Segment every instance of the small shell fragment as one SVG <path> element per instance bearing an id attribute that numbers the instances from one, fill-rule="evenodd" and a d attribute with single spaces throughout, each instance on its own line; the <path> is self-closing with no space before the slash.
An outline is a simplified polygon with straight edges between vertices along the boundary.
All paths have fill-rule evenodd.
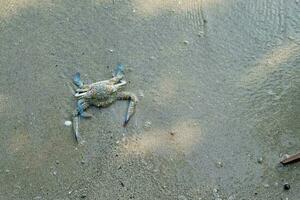
<path id="1" fill-rule="evenodd" d="M 64 122 L 65 126 L 69 126 L 73 123 L 70 121 L 66 121 Z"/>

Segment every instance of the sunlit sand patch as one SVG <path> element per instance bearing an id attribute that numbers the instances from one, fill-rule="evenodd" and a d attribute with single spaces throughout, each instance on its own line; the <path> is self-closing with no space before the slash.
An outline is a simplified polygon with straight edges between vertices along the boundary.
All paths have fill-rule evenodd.
<path id="1" fill-rule="evenodd" d="M 217 3 L 219 3 L 223 0 L 134 0 L 133 4 L 135 9 L 134 11 L 142 15 L 153 15 L 157 14 L 162 11 L 170 11 L 179 12 L 191 10 L 198 10 L 200 6 L 203 7 L 212 6 Z"/>
<path id="2" fill-rule="evenodd" d="M 121 143 L 120 142 L 121 151 L 128 155 L 135 154 L 142 154 L 144 155 L 154 153 L 160 153 L 168 155 L 172 153 L 188 153 L 192 150 L 195 145 L 201 143 L 201 130 L 199 124 L 195 121 L 191 120 L 189 121 L 178 122 L 173 128 L 172 126 L 170 130 L 162 129 L 156 129 L 152 131 L 145 132 L 140 135 L 134 135 L 127 138 Z"/>
<path id="3" fill-rule="evenodd" d="M 0 4 L 0 20 L 4 18 L 8 17 L 12 15 L 15 15 L 18 11 L 18 10 L 26 8 L 30 6 L 34 6 L 38 1 L 39 0 L 2 0 Z M 48 0 L 44 0 L 46 1 Z"/>
<path id="4" fill-rule="evenodd" d="M 176 97 L 176 91 L 178 87 L 178 81 L 167 76 L 163 78 L 159 84 L 158 89 L 156 89 L 152 92 L 154 92 L 153 96 L 156 102 L 159 104 L 164 103 L 162 102 L 169 103 L 169 101 Z"/>
<path id="5" fill-rule="evenodd" d="M 242 85 L 248 86 L 259 81 L 263 81 L 266 78 L 272 73 L 278 70 L 279 66 L 285 62 L 286 62 L 291 58 L 300 54 L 300 45 L 299 45 L 295 43 L 290 43 L 283 46 L 281 46 L 271 52 L 263 57 L 258 63 L 258 64 L 251 69 L 245 77 L 242 77 L 241 81 Z"/>

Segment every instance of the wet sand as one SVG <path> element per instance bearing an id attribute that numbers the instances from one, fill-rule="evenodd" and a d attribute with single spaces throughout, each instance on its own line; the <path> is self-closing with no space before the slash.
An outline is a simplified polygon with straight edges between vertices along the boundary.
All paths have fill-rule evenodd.
<path id="1" fill-rule="evenodd" d="M 300 92 L 300 19 L 299 15 L 300 5 L 297 0 L 264 0 L 258 1 L 236 0 L 181 0 L 90 0 L 85 2 L 77 0 L 49 0 L 45 1 L 29 0 L 0 0 L 0 160 L 0 199 L 173 199 L 300 199 L 300 163 L 284 167 L 278 164 L 282 154 L 300 151 Z M 120 101 L 105 109 L 92 108 L 88 110 L 95 118 L 80 120 L 80 132 L 86 143 L 77 146 L 71 127 L 64 126 L 64 122 L 71 119 L 71 114 L 75 107 L 75 101 L 72 95 L 72 75 L 79 70 L 86 83 L 110 78 L 111 72 L 118 62 L 126 66 L 127 90 L 136 93 L 140 100 L 136 113 L 126 128 L 122 127 L 127 104 Z M 288 181 L 292 189 L 285 191 L 282 185 Z"/>

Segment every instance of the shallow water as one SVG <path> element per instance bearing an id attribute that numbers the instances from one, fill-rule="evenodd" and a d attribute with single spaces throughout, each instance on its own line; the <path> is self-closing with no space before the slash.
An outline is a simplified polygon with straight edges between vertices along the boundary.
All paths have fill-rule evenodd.
<path id="1" fill-rule="evenodd" d="M 300 106 L 300 34 L 300 3 L 296 0 L 265 0 L 257 1 L 235 0 L 164 0 L 106 0 L 74 1 L 0 0 L 0 111 L 0 199 L 208 199 L 274 199 L 300 199 L 300 178 L 299 163 L 284 167 L 278 164 L 281 154 L 298 152 L 300 148 L 299 120 Z M 136 93 L 140 99 L 136 114 L 125 128 L 121 127 L 127 103 L 118 102 L 105 109 L 90 108 L 89 112 L 96 116 L 89 120 L 80 120 L 80 132 L 86 143 L 80 146 L 76 144 L 71 128 L 64 125 L 65 120 L 70 120 L 75 104 L 72 94 L 71 76 L 79 70 L 86 82 L 108 79 L 117 63 L 123 63 L 126 67 L 127 90 Z M 290 191 L 284 191 L 282 186 L 287 181 L 291 186 Z M 260 157 L 264 158 L 261 164 L 256 161 Z"/>

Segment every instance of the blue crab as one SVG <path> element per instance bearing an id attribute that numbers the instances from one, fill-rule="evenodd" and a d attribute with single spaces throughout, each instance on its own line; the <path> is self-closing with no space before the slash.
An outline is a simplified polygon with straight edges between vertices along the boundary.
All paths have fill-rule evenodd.
<path id="1" fill-rule="evenodd" d="M 124 79 L 124 66 L 120 64 L 116 68 L 113 72 L 111 79 L 97 82 L 90 84 L 84 84 L 81 80 L 79 71 L 73 76 L 73 83 L 78 87 L 74 95 L 77 100 L 77 107 L 73 113 L 73 127 L 75 135 L 77 142 L 81 141 L 81 137 L 79 133 L 79 118 L 81 117 L 88 118 L 93 116 L 84 111 L 91 106 L 95 106 L 100 108 L 109 106 L 117 100 L 128 100 L 130 101 L 123 126 L 126 126 L 132 116 L 135 112 L 136 104 L 138 103 L 138 99 L 136 95 L 130 92 L 121 91 L 127 83 Z"/>

